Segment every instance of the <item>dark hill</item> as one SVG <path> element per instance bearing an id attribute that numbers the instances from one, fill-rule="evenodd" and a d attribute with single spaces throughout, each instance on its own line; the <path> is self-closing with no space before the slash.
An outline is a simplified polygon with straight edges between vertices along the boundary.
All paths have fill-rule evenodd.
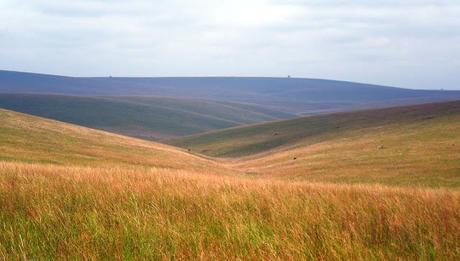
<path id="1" fill-rule="evenodd" d="M 306 114 L 346 110 L 360 108 L 372 108 L 393 105 L 401 105 L 425 102 L 449 100 L 460 97 L 460 91 L 414 90 L 350 82 L 314 79 L 288 78 L 213 77 L 128 78 L 110 77 L 99 77 L 91 78 L 58 76 L 8 71 L 0 71 L 0 93 L 32 93 L 86 96 L 155 96 L 183 98 L 196 98 L 229 102 L 245 103 L 252 104 L 290 113 L 301 114 Z"/>
<path id="2" fill-rule="evenodd" d="M 252 123 L 267 121 L 292 117 L 292 115 L 250 105 L 236 103 L 190 99 L 151 97 L 97 97 L 27 94 L 0 94 L 0 108 L 12 110 L 85 126 L 114 132 L 146 139 L 158 139 L 186 135 Z"/>

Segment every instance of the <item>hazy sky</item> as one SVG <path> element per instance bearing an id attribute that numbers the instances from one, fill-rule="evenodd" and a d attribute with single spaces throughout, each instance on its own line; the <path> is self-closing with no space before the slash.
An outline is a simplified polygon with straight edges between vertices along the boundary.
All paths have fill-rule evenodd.
<path id="1" fill-rule="evenodd" d="M 460 0 L 357 0 L 353 1 L 335 0 L 233 0 L 229 1 L 205 0 L 130 1 L 126 0 L 75 0 L 71 1 L 51 0 L 0 0 L 0 69 L 28 71 L 80 76 L 206 76 L 286 76 L 337 79 L 383 84 L 413 88 L 460 89 Z"/>

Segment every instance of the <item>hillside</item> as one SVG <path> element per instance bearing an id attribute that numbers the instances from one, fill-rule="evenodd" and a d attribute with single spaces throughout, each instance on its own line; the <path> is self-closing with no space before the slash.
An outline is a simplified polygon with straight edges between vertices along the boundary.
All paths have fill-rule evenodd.
<path id="1" fill-rule="evenodd" d="M 107 259 L 111 260 L 130 259 L 216 259 L 220 260 L 239 259 L 263 260 L 294 259 L 350 259 L 354 260 L 423 259 L 455 260 L 459 259 L 460 193 L 446 189 L 392 188 L 378 186 L 325 184 L 274 180 L 267 176 L 258 179 L 244 177 L 218 163 L 188 154 L 176 148 L 4 110 L 0 110 L 0 257 L 9 260 L 26 259 Z"/>
<path id="2" fill-rule="evenodd" d="M 150 77 L 137 78 L 115 77 L 99 77 L 91 78 L 58 76 L 8 71 L 0 71 L 0 93 L 16 93 L 57 94 L 84 96 L 154 96 L 182 98 L 194 98 L 227 102 L 246 103 L 294 114 L 308 114 L 347 110 L 359 108 L 372 108 L 382 106 L 411 104 L 424 102 L 448 100 L 460 98 L 460 91 L 439 91 L 413 90 L 374 85 L 349 82 L 315 79 L 289 78 L 226 77 L 164 77 L 160 78 Z"/>
<path id="3" fill-rule="evenodd" d="M 64 123 L 0 109 L 0 162 L 47 164 L 63 166 L 114 167 L 126 167 L 159 168 L 194 171 L 201 171 L 212 169 L 219 174 L 223 169 L 214 163 L 186 153 L 176 148 L 161 144 L 135 139 Z"/>
<path id="4" fill-rule="evenodd" d="M 293 117 L 288 114 L 250 105 L 225 102 L 219 102 L 194 99 L 187 99 L 156 97 L 88 97 L 53 95 L 23 94 L 0 94 L 0 108 L 3 108 L 62 121 L 145 139 L 157 139 L 187 135 L 212 130 L 226 128 L 234 126 Z"/>
<path id="5" fill-rule="evenodd" d="M 413 106 L 316 116 L 236 128 L 183 138 L 171 141 L 171 143 L 190 149 L 194 152 L 217 157 L 226 157 L 241 158 L 229 161 L 228 165 L 254 175 L 271 176 L 287 179 L 347 183 L 381 183 L 390 185 L 447 187 L 460 187 L 460 101 L 444 103 L 428 104 Z"/>

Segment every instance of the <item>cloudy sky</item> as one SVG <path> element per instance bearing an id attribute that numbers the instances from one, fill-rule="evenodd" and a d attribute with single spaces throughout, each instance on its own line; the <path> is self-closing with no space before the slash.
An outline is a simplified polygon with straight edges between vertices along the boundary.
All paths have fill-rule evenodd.
<path id="1" fill-rule="evenodd" d="M 450 89 L 460 89 L 460 1 L 456 0 L 284 0 L 163 0 L 75 0 L 71 1 L 51 0 L 0 0 L 0 69 L 38 72 L 78 76 L 262 76 L 287 76 L 336 79 L 383 84 L 413 88 Z"/>

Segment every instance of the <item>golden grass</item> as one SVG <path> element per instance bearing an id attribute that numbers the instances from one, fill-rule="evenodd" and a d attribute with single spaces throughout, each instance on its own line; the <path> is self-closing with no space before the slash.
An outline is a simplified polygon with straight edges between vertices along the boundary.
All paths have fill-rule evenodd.
<path id="1" fill-rule="evenodd" d="M 0 161 L 6 161 L 50 164 L 66 166 L 82 166 L 101 167 L 108 166 L 139 166 L 174 169 L 183 169 L 194 171 L 213 169 L 215 173 L 224 174 L 235 173 L 214 162 L 191 154 L 183 150 L 163 144 L 127 137 L 74 125 L 0 109 Z"/>
<path id="2" fill-rule="evenodd" d="M 460 256 L 460 193 L 446 189 L 394 188 L 377 185 L 340 185 L 281 180 L 270 177 L 270 171 L 286 171 L 288 176 L 292 174 L 284 163 L 289 155 L 278 151 L 279 161 L 268 154 L 264 161 L 259 158 L 245 159 L 240 165 L 233 163 L 222 164 L 172 147 L 0 110 L 0 259 L 201 259 L 205 260 L 246 259 L 308 259 L 312 260 L 351 259 L 355 260 L 390 259 L 422 259 L 458 260 Z M 333 155 L 329 158 L 341 159 L 334 150 L 362 146 L 364 151 L 367 137 L 359 133 L 349 139 L 336 140 L 334 144 L 322 144 L 303 152 L 311 159 Z M 229 167 L 247 170 L 256 167 L 267 172 L 266 177 L 244 177 Z M 341 161 L 324 161 L 321 168 L 330 169 Z M 454 127 L 449 133 L 457 138 Z M 337 165 L 346 169 L 347 164 Z"/>
<path id="3" fill-rule="evenodd" d="M 460 193 L 445 190 L 387 188 L 380 186 L 318 184 L 217 176 L 207 173 L 144 167 L 101 168 L 89 167 L 61 167 L 50 165 L 14 163 L 0 163 L 0 259 L 47 259 L 60 258 L 115 259 L 143 258 L 152 259 L 320 259 L 324 260 L 339 259 L 458 259 L 460 255 Z"/>
<path id="4" fill-rule="evenodd" d="M 322 141 L 315 144 L 308 144 L 308 141 L 299 141 L 290 146 L 272 151 L 247 157 L 224 161 L 229 168 L 238 169 L 248 174 L 292 180 L 302 180 L 341 183 L 376 183 L 399 186 L 449 187 L 460 188 L 460 116 L 455 115 L 436 119 L 406 123 L 393 124 L 356 130 L 344 131 L 339 136 L 331 135 Z"/>

